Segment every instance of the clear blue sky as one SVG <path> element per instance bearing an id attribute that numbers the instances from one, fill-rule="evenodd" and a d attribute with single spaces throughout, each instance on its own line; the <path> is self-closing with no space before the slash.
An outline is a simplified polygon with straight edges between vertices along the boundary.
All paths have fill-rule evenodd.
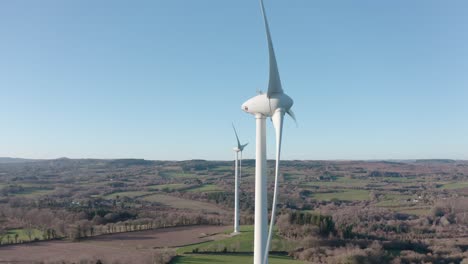
<path id="1" fill-rule="evenodd" d="M 253 117 L 241 111 L 240 105 L 258 90 L 267 88 L 268 61 L 265 36 L 258 0 L 221 1 L 217 0 L 81 1 L 20 1 L 0 1 L 0 156 L 35 158 L 71 157 L 77 158 L 214 159 L 232 159 L 235 140 L 230 122 L 237 124 L 240 138 L 252 144 L 244 150 L 247 158 L 254 157 L 255 125 Z M 468 159 L 468 8 L 468 2 L 463 0 L 446 1 L 434 0 L 355 1 L 265 0 L 284 89 L 295 101 L 294 109 L 299 123 L 297 128 L 290 119 L 285 122 L 283 157 L 287 159 L 388 159 L 443 158 Z M 274 131 L 268 122 L 269 157 L 274 158 Z"/>

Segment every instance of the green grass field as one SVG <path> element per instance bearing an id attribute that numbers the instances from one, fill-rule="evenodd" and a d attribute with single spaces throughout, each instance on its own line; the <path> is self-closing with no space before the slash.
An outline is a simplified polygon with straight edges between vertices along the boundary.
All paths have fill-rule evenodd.
<path id="1" fill-rule="evenodd" d="M 199 187 L 197 187 L 187 190 L 190 192 L 215 192 L 224 191 L 217 186 L 213 184 L 206 184 Z"/>
<path id="2" fill-rule="evenodd" d="M 445 189 L 450 189 L 448 190 L 454 189 L 467 188 L 468 186 L 468 182 L 458 182 L 456 183 L 449 183 L 445 184 L 440 188 Z"/>
<path id="3" fill-rule="evenodd" d="M 173 178 L 195 178 L 198 176 L 195 174 L 193 174 L 189 172 L 187 172 L 176 170 L 171 170 L 169 171 L 164 171 L 160 172 L 160 174 L 162 177 Z"/>
<path id="4" fill-rule="evenodd" d="M 430 212 L 431 207 L 399 207 L 395 208 L 390 208 L 393 210 L 397 212 L 408 214 L 421 216 L 424 215 L 428 215 Z"/>
<path id="5" fill-rule="evenodd" d="M 336 199 L 336 200 L 347 201 L 355 201 L 353 200 L 359 201 L 368 200 L 369 198 L 369 191 L 365 190 L 338 190 L 337 192 L 317 193 L 312 194 L 312 197 L 318 200 L 329 201 Z"/>
<path id="6" fill-rule="evenodd" d="M 10 242 L 14 242 L 15 240 L 15 234 L 18 234 L 17 242 L 24 241 L 30 241 L 27 231 L 24 229 L 11 229 L 6 232 L 2 238 L 1 242 L 3 243 L 7 243 L 8 241 L 8 235 L 11 237 L 9 238 Z M 31 229 L 31 240 L 37 239 L 42 240 L 43 238 L 43 232 L 37 229 Z"/>
<path id="7" fill-rule="evenodd" d="M 386 181 L 394 183 L 406 183 L 415 182 L 418 180 L 414 178 L 400 177 L 376 177 L 375 179 L 380 182 L 385 180 Z"/>
<path id="8" fill-rule="evenodd" d="M 222 240 L 210 241 L 198 244 L 182 247 L 176 250 L 181 256 L 177 257 L 173 263 L 190 263 L 194 264 L 213 263 L 253 263 L 253 257 L 251 252 L 253 252 L 254 228 L 253 226 L 241 226 L 241 234 L 234 236 L 230 236 Z M 274 234 L 273 238 L 271 251 L 286 251 L 294 247 L 295 244 L 282 239 Z M 275 264 L 301 263 L 303 262 L 296 261 L 286 256 L 270 256 L 270 263 Z M 224 254 L 220 253 L 208 254 L 200 254 L 204 252 L 222 252 L 224 248 L 232 252 L 234 251 L 239 253 L 228 253 Z M 231 231 L 231 230 L 230 230 L 225 233 L 227 237 Z M 198 251 L 199 254 L 193 254 L 194 250 Z"/>
<path id="9" fill-rule="evenodd" d="M 421 206 L 417 204 L 411 202 L 407 202 L 408 199 L 412 200 L 415 196 L 400 194 L 393 193 L 391 194 L 385 194 L 383 197 L 379 198 L 381 200 L 375 206 L 384 207 L 390 209 L 396 212 L 414 215 L 427 215 L 430 211 L 430 207 L 425 206 Z"/>
<path id="10" fill-rule="evenodd" d="M 169 207 L 180 209 L 199 210 L 215 211 L 219 211 L 220 209 L 213 205 L 208 203 L 198 201 L 190 200 L 172 196 L 161 194 L 156 194 L 143 197 L 142 200 L 160 203 Z"/>
<path id="11" fill-rule="evenodd" d="M 283 176 L 286 181 L 289 181 L 298 179 L 302 176 L 304 176 L 297 173 L 294 173 L 286 172 L 282 174 L 284 175 Z"/>
<path id="12" fill-rule="evenodd" d="M 216 171 L 232 171 L 234 170 L 234 166 L 218 166 L 209 170 Z M 234 165 L 234 162 L 233 163 Z"/>
<path id="13" fill-rule="evenodd" d="M 170 184 L 154 185 L 146 186 L 149 190 L 158 191 L 162 191 L 166 190 L 170 191 L 174 191 L 182 189 L 188 187 L 188 185 L 181 183 L 178 183 L 174 184 Z"/>
<path id="14" fill-rule="evenodd" d="M 130 191 L 128 192 L 117 192 L 103 196 L 105 197 L 102 198 L 107 199 L 116 199 L 118 195 L 121 199 L 123 197 L 133 198 L 149 194 L 151 194 L 151 192 L 137 191 Z"/>
<path id="15" fill-rule="evenodd" d="M 198 252 L 221 252 L 225 247 L 228 251 L 243 252 L 253 252 L 254 232 L 254 226 L 241 226 L 241 234 L 235 236 L 231 236 L 227 238 L 222 240 L 210 241 L 198 244 L 182 247 L 177 250 L 178 254 L 191 253 L 195 250 L 198 250 Z M 287 251 L 293 248 L 295 244 L 284 240 L 279 237 L 275 235 L 273 237 L 271 250 L 276 251 Z M 230 234 L 231 230 L 226 232 L 226 234 Z"/>
<path id="16" fill-rule="evenodd" d="M 336 181 L 315 181 L 309 182 L 308 181 L 307 186 L 328 187 L 340 187 L 344 188 L 349 187 L 365 187 L 369 182 L 369 180 L 360 179 L 356 179 L 344 177 L 338 177 Z"/>
<path id="17" fill-rule="evenodd" d="M 376 206 L 385 207 L 394 207 L 399 206 L 403 204 L 405 200 L 410 199 L 413 197 L 409 195 L 397 194 L 385 194 L 383 198 L 379 198 L 380 201 L 376 204 Z"/>
<path id="18" fill-rule="evenodd" d="M 55 192 L 55 189 L 47 189 L 33 188 L 29 188 L 25 190 L 25 191 L 13 194 L 16 196 L 20 196 L 26 198 L 37 198 L 37 197 L 51 194 Z"/>
<path id="19" fill-rule="evenodd" d="M 222 254 L 218 255 L 210 254 L 186 254 L 188 255 L 180 256 L 176 257 L 171 263 L 178 264 L 202 264 L 217 263 L 230 264 L 249 263 L 253 263 L 253 256 L 245 254 Z M 269 256 L 269 263 L 274 264 L 295 264 L 302 263 L 304 262 L 294 260 L 288 257 L 284 256 Z"/>

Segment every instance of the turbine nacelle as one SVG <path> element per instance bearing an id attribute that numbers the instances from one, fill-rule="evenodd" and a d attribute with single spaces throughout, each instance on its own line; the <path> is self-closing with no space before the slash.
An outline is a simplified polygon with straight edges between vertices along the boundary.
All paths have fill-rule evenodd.
<path id="1" fill-rule="evenodd" d="M 271 117 L 277 109 L 282 109 L 287 113 L 293 105 L 293 100 L 289 96 L 284 93 L 274 93 L 268 98 L 267 94 L 260 94 L 249 99 L 241 106 L 242 110 L 246 112 L 254 115 L 261 114 L 267 117 Z"/>

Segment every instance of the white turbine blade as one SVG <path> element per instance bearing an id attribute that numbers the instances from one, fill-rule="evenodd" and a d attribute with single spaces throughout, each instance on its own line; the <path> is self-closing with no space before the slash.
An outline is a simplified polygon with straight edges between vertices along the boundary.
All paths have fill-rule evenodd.
<path id="1" fill-rule="evenodd" d="M 282 134 L 283 125 L 284 113 L 282 109 L 278 109 L 272 117 L 273 125 L 275 129 L 276 135 L 276 165 L 275 172 L 274 187 L 274 191 L 272 205 L 271 219 L 270 224 L 268 236 L 266 245 L 265 256 L 263 262 L 265 264 L 267 263 L 271 242 L 273 231 L 274 224 L 276 216 L 277 198 L 278 183 L 279 171 L 279 166 L 281 150 Z"/>
<path id="2" fill-rule="evenodd" d="M 269 54 L 269 82 L 268 86 L 267 97 L 270 98 L 273 94 L 278 93 L 283 93 L 283 89 L 282 89 L 280 77 L 275 54 L 272 41 L 268 23 L 264 6 L 263 1 L 264 0 L 260 0 L 264 22 L 266 30 L 268 44 Z"/>
<path id="3" fill-rule="evenodd" d="M 233 129 L 235 133 L 238 145 L 238 148 L 241 149 L 241 145 L 236 131 L 234 124 L 232 124 Z"/>
<path id="4" fill-rule="evenodd" d="M 246 146 L 250 143 L 245 143 L 247 144 L 241 145 L 241 152 Z"/>
<path id="5" fill-rule="evenodd" d="M 293 113 L 292 109 L 289 109 L 287 112 L 288 115 L 293 119 L 296 124 L 296 126 L 298 125 L 294 112 Z"/>

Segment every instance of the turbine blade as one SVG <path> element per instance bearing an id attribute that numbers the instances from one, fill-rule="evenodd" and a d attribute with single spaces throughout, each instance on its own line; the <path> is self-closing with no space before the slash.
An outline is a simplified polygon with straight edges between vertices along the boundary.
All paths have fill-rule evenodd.
<path id="1" fill-rule="evenodd" d="M 282 134 L 284 115 L 284 111 L 278 108 L 272 117 L 273 126 L 274 126 L 276 134 L 276 166 L 275 170 L 274 189 L 271 217 L 269 231 L 266 245 L 265 256 L 263 262 L 264 264 L 268 263 L 268 253 L 270 249 L 271 242 L 273 231 L 274 224 L 276 216 L 277 196 L 278 185 L 279 169 L 280 156 L 281 152 Z"/>
<path id="2" fill-rule="evenodd" d="M 243 149 L 250 143 L 245 143 L 247 144 L 241 145 L 241 151 L 243 151 Z"/>
<path id="3" fill-rule="evenodd" d="M 296 125 L 297 128 L 298 124 L 294 113 L 292 110 L 292 109 L 289 109 L 287 112 L 287 113 L 294 121 Z"/>
<path id="4" fill-rule="evenodd" d="M 232 126 L 236 136 L 238 147 L 240 149 L 241 149 L 241 145 L 236 131 L 234 124 L 232 124 Z"/>
<path id="5" fill-rule="evenodd" d="M 280 77 L 274 50 L 269 27 L 263 2 L 263 0 L 260 0 L 262 11 L 266 32 L 268 44 L 269 54 L 269 82 L 268 86 L 267 97 L 270 98 L 273 94 L 278 93 L 283 93 L 283 89 L 282 89 Z"/>

